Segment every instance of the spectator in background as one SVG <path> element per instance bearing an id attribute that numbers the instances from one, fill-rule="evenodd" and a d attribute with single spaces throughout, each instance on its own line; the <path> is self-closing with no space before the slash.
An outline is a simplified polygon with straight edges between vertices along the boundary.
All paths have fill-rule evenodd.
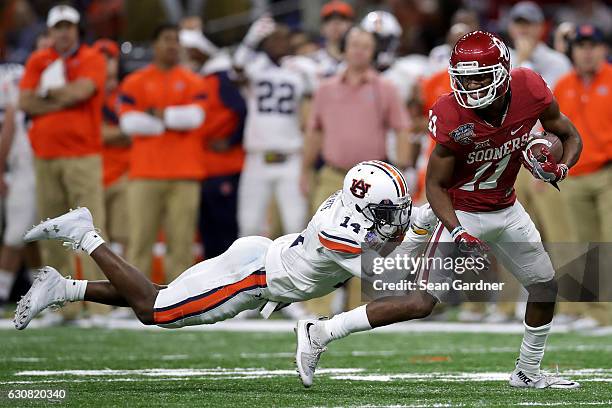
<path id="1" fill-rule="evenodd" d="M 446 42 L 431 49 L 429 53 L 429 66 L 430 72 L 437 72 L 441 70 L 445 70 L 448 66 L 452 49 L 459 38 L 469 32 L 477 30 L 480 28 L 479 20 L 477 12 L 473 10 L 459 9 L 454 14 L 451 21 L 451 26 L 446 35 Z"/>
<path id="2" fill-rule="evenodd" d="M 45 30 L 40 33 L 39 34 L 36 38 L 35 44 L 36 50 L 39 50 L 52 47 L 53 46 L 53 42 L 49 34 L 49 30 Z"/>
<path id="3" fill-rule="evenodd" d="M 608 3 L 597 0 L 573 0 L 571 1 L 561 2 L 561 7 L 556 8 L 555 20 L 560 23 L 565 22 L 571 22 L 575 25 L 586 24 L 592 24 L 603 30 L 605 35 L 610 35 L 612 32 L 612 11 Z"/>
<path id="4" fill-rule="evenodd" d="M 374 35 L 360 28 L 354 27 L 349 32 L 346 39 L 346 51 L 345 55 L 346 69 L 341 73 L 323 82 L 315 94 L 305 140 L 301 185 L 303 192 L 309 194 L 314 184 L 314 165 L 320 154 L 325 163 L 318 174 L 315 188 L 312 192 L 313 207 L 317 208 L 331 194 L 341 188 L 346 171 L 357 163 L 366 160 L 386 160 L 386 135 L 389 130 L 394 130 L 397 135 L 398 168 L 406 168 L 409 122 L 407 113 L 395 87 L 389 82 L 381 77 L 372 67 L 374 52 L 376 44 Z"/>
<path id="5" fill-rule="evenodd" d="M 127 176 L 129 168 L 131 139 L 120 130 L 118 113 L 119 103 L 119 80 L 118 76 L 119 56 L 119 49 L 116 43 L 107 39 L 102 39 L 94 42 L 94 47 L 106 57 L 106 70 L 107 76 L 106 81 L 105 98 L 102 113 L 103 120 L 102 127 L 103 148 L 102 152 L 103 164 L 103 176 L 106 222 L 105 230 L 111 246 L 116 253 L 123 255 L 128 242 L 129 228 L 129 219 L 127 215 Z"/>
<path id="6" fill-rule="evenodd" d="M 332 0 L 324 5 L 321 10 L 320 14 L 322 22 L 321 27 L 321 34 L 324 40 L 324 47 L 314 54 L 313 56 L 319 67 L 318 71 L 320 77 L 328 77 L 336 74 L 342 61 L 342 56 L 343 52 L 341 44 L 346 33 L 353 23 L 354 19 L 354 10 L 348 3 L 337 0 Z"/>
<path id="7" fill-rule="evenodd" d="M 571 64 L 567 56 L 550 48 L 541 41 L 544 28 L 544 16 L 539 6 L 532 2 L 524 1 L 516 4 L 510 11 L 510 21 L 508 32 L 515 47 L 511 51 L 511 62 L 513 67 L 527 67 L 539 73 L 544 79 L 549 87 L 553 88 L 560 76 L 566 74 L 571 68 Z M 516 190 L 521 201 L 538 226 L 545 242 L 560 242 L 567 239 L 567 217 L 565 213 L 551 212 L 549 208 L 555 208 L 558 200 L 557 192 L 539 180 L 534 180 L 526 169 L 522 169 L 517 179 Z"/>
<path id="8" fill-rule="evenodd" d="M 29 134 L 35 158 L 38 213 L 41 218 L 54 217 L 78 206 L 85 206 L 90 209 L 98 225 L 104 225 L 105 219 L 103 202 L 101 152 L 101 117 L 105 83 L 104 57 L 94 49 L 79 43 L 79 14 L 74 8 L 67 6 L 55 6 L 48 12 L 47 23 L 53 43 L 53 47 L 34 52 L 28 60 L 20 86 L 21 90 L 19 101 L 20 108 L 33 118 Z M 43 263 L 55 265 L 63 274 L 75 276 L 76 272 L 73 257 L 61 247 L 42 243 Z M 83 272 L 86 279 L 101 277 L 100 273 L 88 257 L 83 257 Z M 76 308 L 68 311 L 65 318 L 73 318 L 78 310 L 78 303 Z"/>
<path id="9" fill-rule="evenodd" d="M 22 64 L 26 61 L 32 51 L 39 48 L 36 45 L 37 36 L 46 31 L 45 23 L 36 14 L 28 0 L 8 0 L 5 4 L 3 26 L 0 30 L 6 30 L 5 61 Z"/>
<path id="10" fill-rule="evenodd" d="M 557 80 L 571 69 L 571 63 L 566 56 L 550 48 L 541 40 L 544 33 L 544 15 L 541 9 L 536 3 L 529 1 L 522 1 L 513 6 L 509 13 L 510 20 L 508 32 L 513 44 L 511 51 L 511 60 L 513 67 L 527 67 L 539 73 L 550 87 L 554 87 Z"/>
<path id="11" fill-rule="evenodd" d="M 578 26 L 571 44 L 571 53 L 574 69 L 559 80 L 554 90 L 560 109 L 575 125 L 583 139 L 583 152 L 577 164 L 573 167 L 561 191 L 570 216 L 569 223 L 572 233 L 578 242 L 612 242 L 612 65 L 606 61 L 608 51 L 603 32 L 591 25 Z M 599 324 L 606 325 L 612 323 L 612 311 L 610 304 L 601 303 L 588 306 L 586 314 L 596 319 Z M 567 307 L 561 312 L 570 313 L 571 309 Z M 579 311 L 578 307 L 572 306 L 574 313 Z M 602 252 L 601 256 L 608 256 Z"/>
<path id="12" fill-rule="evenodd" d="M 237 204 L 237 190 L 244 159 L 244 152 L 242 148 L 242 142 L 246 112 L 246 105 L 238 87 L 230 78 L 231 62 L 222 55 L 216 47 L 211 47 L 209 42 L 199 30 L 181 30 L 180 35 L 180 43 L 187 51 L 191 65 L 205 80 L 207 92 L 207 118 L 203 128 L 204 138 L 204 156 L 205 176 L 201 189 L 199 232 L 204 248 L 205 258 L 211 258 L 224 253 L 238 237 Z"/>
<path id="13" fill-rule="evenodd" d="M 130 221 L 130 231 L 127 258 L 142 271 L 151 272 L 153 246 L 162 225 L 165 233 L 166 253 L 164 267 L 167 282 L 172 280 L 193 263 L 192 250 L 199 202 L 200 182 L 204 175 L 203 165 L 202 126 L 204 119 L 204 105 L 206 94 L 202 79 L 179 64 L 179 44 L 178 27 L 171 25 L 162 25 L 156 29 L 153 38 L 154 59 L 152 63 L 126 77 L 121 85 L 120 122 L 121 131 L 132 138 L 128 192 L 128 214 Z"/>

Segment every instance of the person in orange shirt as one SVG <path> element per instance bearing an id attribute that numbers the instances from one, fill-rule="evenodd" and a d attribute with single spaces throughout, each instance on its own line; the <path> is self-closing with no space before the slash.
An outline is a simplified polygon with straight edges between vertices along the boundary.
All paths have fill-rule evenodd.
<path id="1" fill-rule="evenodd" d="M 571 119 L 583 137 L 583 153 L 579 161 L 572 169 L 568 178 L 569 183 L 565 184 L 562 193 L 573 217 L 570 222 L 573 233 L 579 242 L 612 242 L 612 161 L 612 65 L 606 61 L 607 49 L 602 31 L 590 25 L 584 25 L 577 28 L 575 36 L 571 44 L 571 53 L 574 69 L 560 79 L 554 90 L 562 112 Z"/>
<path id="2" fill-rule="evenodd" d="M 129 231 L 129 219 L 127 215 L 127 176 L 129 167 L 131 139 L 120 130 L 118 112 L 119 100 L 119 81 L 118 77 L 119 55 L 119 49 L 116 43 L 107 39 L 102 39 L 94 42 L 93 47 L 99 51 L 106 57 L 107 65 L 107 74 L 105 100 L 102 110 L 103 122 L 102 127 L 103 147 L 102 151 L 103 165 L 103 178 L 106 220 L 105 230 L 107 233 L 114 251 L 121 255 L 124 253 L 127 244 Z"/>
<path id="3" fill-rule="evenodd" d="M 130 161 L 128 193 L 128 213 L 130 221 L 129 243 L 127 257 L 142 271 L 151 272 L 152 251 L 159 229 L 163 224 L 166 240 L 165 270 L 167 279 L 171 280 L 191 265 L 193 261 L 192 249 L 199 203 L 200 181 L 205 175 L 203 160 L 203 137 L 202 128 L 206 95 L 205 83 L 199 76 L 178 64 L 180 47 L 177 27 L 173 25 L 164 25 L 155 30 L 153 41 L 154 58 L 152 63 L 126 77 L 121 85 L 120 104 L 120 130 L 132 138 Z"/>
<path id="4" fill-rule="evenodd" d="M 101 117 L 105 83 L 104 58 L 99 52 L 79 42 L 79 14 L 74 8 L 67 6 L 55 6 L 48 13 L 47 24 L 54 47 L 35 51 L 28 60 L 20 86 L 19 107 L 32 118 L 32 125 L 28 132 L 35 158 L 35 171 L 37 183 L 37 206 L 39 217 L 54 217 L 76 206 L 88 206 L 99 225 L 104 225 L 104 215 L 101 162 Z M 68 275 L 76 275 L 73 256 L 57 246 L 47 246 L 42 244 L 43 263 L 58 265 L 61 271 Z M 90 260 L 83 257 L 83 272 L 86 278 L 95 278 L 101 273 Z M 74 318 L 78 310 L 74 309 L 65 318 Z"/>
<path id="5" fill-rule="evenodd" d="M 421 103 L 424 121 L 428 122 L 429 111 L 439 97 L 444 94 L 452 91 L 450 85 L 450 78 L 447 70 L 444 69 L 423 80 L 421 84 L 420 91 Z M 428 137 L 421 138 L 420 153 L 416 162 L 417 172 L 417 182 L 412 197 L 415 202 L 419 202 L 425 199 L 424 193 L 425 185 L 425 176 L 428 159 L 436 143 Z"/>
<path id="6" fill-rule="evenodd" d="M 570 232 L 575 240 L 582 243 L 595 242 L 612 242 L 612 65 L 606 61 L 608 50 L 603 33 L 597 28 L 591 25 L 583 25 L 576 28 L 575 35 L 570 44 L 570 51 L 574 69 L 559 79 L 553 91 L 562 112 L 571 119 L 582 136 L 583 142 L 583 152 L 578 162 L 571 170 L 561 190 L 561 195 L 568 211 Z M 606 325 L 612 323 L 612 310 L 609 303 L 592 303 L 577 307 L 573 304 L 569 304 L 560 311 L 570 318 L 583 317 L 578 322 Z M 602 252 L 601 256 L 608 259 L 600 259 L 600 265 L 609 265 L 612 261 L 609 254 Z M 611 287 L 602 283 L 601 288 Z"/>
<path id="7" fill-rule="evenodd" d="M 231 61 L 228 55 L 214 47 L 199 30 L 183 29 L 180 33 L 180 43 L 187 51 L 191 67 L 202 75 L 207 87 L 207 117 L 203 130 L 205 139 L 204 162 L 206 177 L 202 183 L 199 225 L 200 236 L 204 247 L 204 257 L 208 259 L 223 254 L 238 237 L 237 204 L 237 191 L 245 155 L 242 145 L 244 126 L 246 115 L 246 104 L 237 85 L 230 79 Z"/>

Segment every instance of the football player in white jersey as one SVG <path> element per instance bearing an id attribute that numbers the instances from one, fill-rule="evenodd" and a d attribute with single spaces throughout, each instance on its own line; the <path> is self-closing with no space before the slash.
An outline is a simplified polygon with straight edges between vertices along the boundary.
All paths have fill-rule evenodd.
<path id="1" fill-rule="evenodd" d="M 21 265 L 23 258 L 23 235 L 36 219 L 35 196 L 35 180 L 31 147 L 27 136 L 25 120 L 25 114 L 17 109 L 19 89 L 18 84 L 23 74 L 23 66 L 16 64 L 1 64 L 0 69 L 0 121 L 2 128 L 0 135 L 0 192 L 5 208 L 5 216 L 6 224 L 4 230 L 2 247 L 0 251 L 0 304 L 8 298 L 17 271 Z"/>
<path id="2" fill-rule="evenodd" d="M 417 256 L 424 248 L 437 220 L 428 206 L 412 209 L 411 199 L 402 175 L 395 167 L 380 161 L 361 162 L 347 173 L 342 190 L 335 193 L 319 208 L 305 230 L 273 240 L 256 236 L 240 238 L 222 255 L 202 262 L 190 268 L 167 286 L 156 286 L 143 274 L 113 252 L 96 231 L 89 210 L 81 208 L 44 222 L 31 229 L 23 238 L 27 241 L 57 239 L 76 250 L 87 251 L 104 273 L 109 281 L 89 281 L 66 279 L 50 266 L 43 268 L 29 291 L 18 304 L 14 321 L 17 329 L 24 329 L 38 313 L 49 306 L 60 306 L 67 302 L 82 300 L 132 308 L 142 323 L 170 328 L 213 323 L 233 317 L 241 311 L 259 309 L 265 317 L 287 304 L 326 295 L 352 276 L 362 277 L 361 248 L 379 249 L 383 245 L 399 246 L 398 250 Z"/>
<path id="3" fill-rule="evenodd" d="M 266 219 L 272 196 L 276 197 L 284 232 L 293 233 L 303 230 L 306 221 L 307 201 L 300 191 L 298 182 L 301 168 L 303 138 L 302 125 L 306 117 L 308 100 L 312 91 L 316 67 L 313 61 L 306 57 L 290 56 L 289 28 L 276 24 L 270 17 L 263 17 L 253 24 L 235 55 L 234 64 L 246 80 L 247 115 L 244 134 L 244 145 L 247 155 L 238 190 L 238 221 L 241 236 L 266 235 L 267 231 Z"/>

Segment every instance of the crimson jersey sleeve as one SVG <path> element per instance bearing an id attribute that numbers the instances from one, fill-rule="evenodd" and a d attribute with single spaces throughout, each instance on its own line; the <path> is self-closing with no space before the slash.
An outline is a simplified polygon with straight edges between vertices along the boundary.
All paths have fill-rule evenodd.
<path id="1" fill-rule="evenodd" d="M 459 136 L 456 138 L 450 133 L 459 126 L 461 119 L 458 107 L 455 103 L 453 94 L 447 94 L 440 97 L 429 112 L 429 123 L 428 127 L 430 136 L 435 142 L 444 146 L 454 151 L 458 151 L 462 145 L 456 140 L 461 140 Z"/>
<path id="2" fill-rule="evenodd" d="M 552 92 L 540 74 L 528 68 L 517 68 L 512 71 L 512 77 L 514 81 L 520 82 L 531 97 L 531 100 L 533 112 L 537 112 L 538 114 L 544 110 L 552 103 L 553 97 Z"/>

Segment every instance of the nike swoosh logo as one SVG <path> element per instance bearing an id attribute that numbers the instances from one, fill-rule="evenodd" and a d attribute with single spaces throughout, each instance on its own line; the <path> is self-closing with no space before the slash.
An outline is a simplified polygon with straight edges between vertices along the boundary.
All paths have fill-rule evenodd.
<path id="1" fill-rule="evenodd" d="M 520 127 L 510 132 L 511 134 L 512 135 L 513 135 L 519 131 L 523 126 L 522 124 Z"/>
<path id="2" fill-rule="evenodd" d="M 313 323 L 307 323 L 305 328 L 308 340 L 308 341 L 311 345 L 312 343 L 309 331 L 310 327 L 314 325 Z"/>

